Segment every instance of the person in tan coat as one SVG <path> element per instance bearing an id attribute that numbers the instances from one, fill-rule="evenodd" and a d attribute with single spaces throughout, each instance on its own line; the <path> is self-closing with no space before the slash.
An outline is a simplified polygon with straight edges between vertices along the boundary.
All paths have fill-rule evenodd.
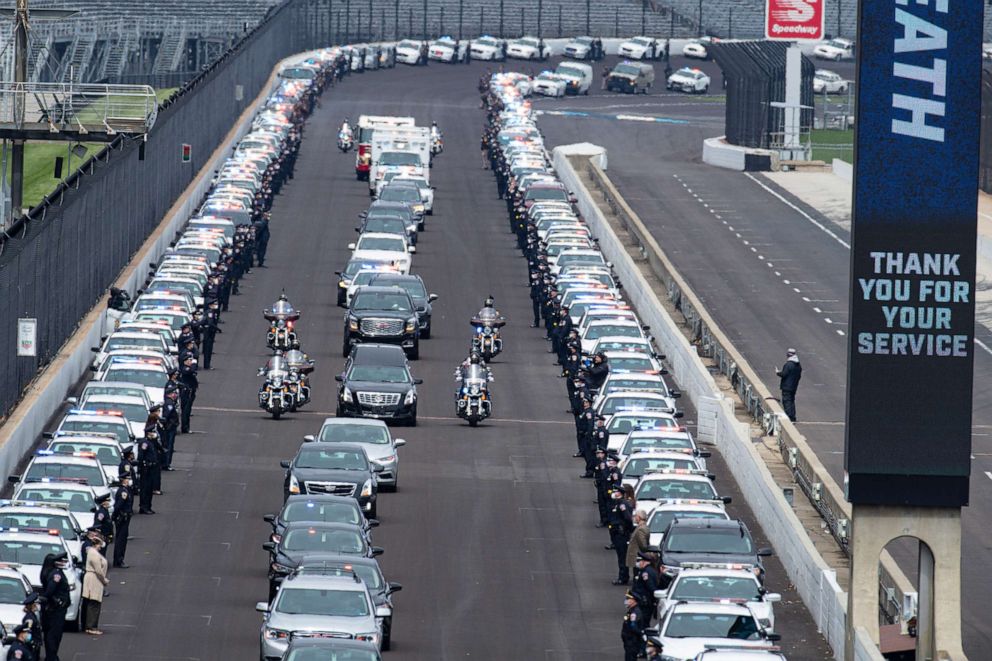
<path id="1" fill-rule="evenodd" d="M 85 571 L 82 588 L 82 603 L 84 618 L 84 628 L 87 633 L 93 635 L 102 635 L 102 631 L 98 627 L 104 592 L 104 588 L 109 582 L 108 575 L 108 563 L 101 551 L 106 543 L 102 536 L 97 534 L 93 544 L 86 549 Z"/>
<path id="2" fill-rule="evenodd" d="M 655 559 L 657 554 L 649 552 L 648 548 L 650 544 L 650 531 L 647 524 L 647 515 L 643 510 L 639 510 L 634 513 L 633 518 L 635 528 L 630 538 L 627 551 L 626 562 L 628 567 L 634 567 L 637 559 L 638 553 L 643 553 Z"/>

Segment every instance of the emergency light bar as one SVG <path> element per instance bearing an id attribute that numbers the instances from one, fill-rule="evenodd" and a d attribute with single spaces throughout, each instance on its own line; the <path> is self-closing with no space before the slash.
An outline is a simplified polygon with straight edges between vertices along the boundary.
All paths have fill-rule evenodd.
<path id="1" fill-rule="evenodd" d="M 35 477 L 36 478 L 25 478 L 24 483 L 42 483 L 47 484 L 70 483 L 89 486 L 89 481 L 85 478 L 81 478 L 59 477 L 60 478 L 43 477 L 39 478 Z"/>
<path id="2" fill-rule="evenodd" d="M 702 562 L 685 562 L 680 563 L 681 569 L 711 569 L 734 570 L 745 570 L 749 571 L 756 565 L 743 563 L 724 563 Z M 742 599 L 738 600 L 732 599 L 728 599 L 728 601 L 739 601 L 744 602 L 749 601 Z M 713 598 L 719 600 L 722 598 Z"/>
<path id="3" fill-rule="evenodd" d="M 60 532 L 56 529 L 51 529 L 36 527 L 0 527 L 0 533 L 45 533 L 54 536 L 60 535 Z"/>
<path id="4" fill-rule="evenodd" d="M 675 506 L 682 505 L 710 505 L 719 507 L 722 509 L 725 505 L 724 501 L 711 499 L 685 499 L 677 498 L 675 499 L 669 499 L 666 505 L 671 505 Z"/>

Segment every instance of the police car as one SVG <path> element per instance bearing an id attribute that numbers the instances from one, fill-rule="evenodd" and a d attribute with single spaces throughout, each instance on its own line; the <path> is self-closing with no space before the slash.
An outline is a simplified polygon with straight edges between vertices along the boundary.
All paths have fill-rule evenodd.
<path id="1" fill-rule="evenodd" d="M 711 82 L 710 77 L 705 73 L 697 68 L 683 67 L 669 76 L 666 82 L 666 89 L 673 91 L 680 91 L 688 93 L 698 93 L 703 94 L 707 93 Z"/>
<path id="2" fill-rule="evenodd" d="M 618 55 L 622 58 L 635 59 L 639 60 L 646 59 L 654 59 L 660 56 L 663 51 L 663 46 L 659 40 L 644 36 L 638 36 L 623 42 L 618 46 Z"/>
<path id="3" fill-rule="evenodd" d="M 565 56 L 581 60 L 590 57 L 594 39 L 589 36 L 580 36 L 574 38 L 564 46 L 564 52 Z"/>
<path id="4" fill-rule="evenodd" d="M 78 402 L 94 395 L 117 395 L 132 396 L 140 398 L 150 410 L 152 403 L 148 398 L 144 387 L 140 383 L 126 382 L 102 381 L 90 381 L 85 386 L 79 397 L 67 397 L 66 403 L 78 408 Z"/>
<path id="5" fill-rule="evenodd" d="M 63 453 L 45 449 L 36 451 L 34 456 L 30 461 L 23 475 L 11 475 L 8 479 L 11 483 L 54 482 L 68 481 L 85 484 L 94 489 L 94 493 L 108 493 L 115 480 L 108 480 L 106 473 L 93 452 L 77 452 Z"/>
<path id="6" fill-rule="evenodd" d="M 40 572 L 46 556 L 50 554 L 58 555 L 64 553 L 67 557 L 72 558 L 71 552 L 66 542 L 55 529 L 33 528 L 14 528 L 0 527 L 0 563 L 15 565 L 28 579 L 37 592 L 41 592 L 42 588 L 40 577 Z M 63 570 L 69 584 L 70 602 L 65 621 L 78 628 L 81 617 L 81 582 L 82 572 L 71 564 Z"/>
<path id="7" fill-rule="evenodd" d="M 56 530 L 69 547 L 72 558 L 81 559 L 81 546 L 85 532 L 77 518 L 65 504 L 35 501 L 0 500 L 0 527 L 9 528 Z M 6 622 L 0 615 L 0 621 Z"/>
<path id="8" fill-rule="evenodd" d="M 396 46 L 396 61 L 400 63 L 411 65 L 419 64 L 421 60 L 421 48 L 423 43 L 409 39 L 400 41 Z"/>
<path id="9" fill-rule="evenodd" d="M 703 651 L 717 646 L 731 646 L 741 648 L 770 648 L 773 642 L 780 640 L 780 636 L 767 631 L 747 605 L 731 603 L 678 603 L 668 610 L 658 625 L 658 638 L 663 646 L 665 658 L 671 661 L 690 661 Z"/>
<path id="10" fill-rule="evenodd" d="M 643 373 L 657 375 L 665 375 L 669 372 L 662 366 L 653 353 L 648 353 L 629 351 L 609 351 L 604 353 L 609 363 L 611 372 L 624 373 Z"/>
<path id="11" fill-rule="evenodd" d="M 815 71 L 813 83 L 813 89 L 814 93 L 821 94 L 846 93 L 848 88 L 848 82 L 837 73 L 827 70 L 820 69 Z"/>
<path id="12" fill-rule="evenodd" d="M 721 500 L 676 499 L 664 503 L 652 510 L 648 518 L 647 525 L 649 529 L 649 545 L 660 548 L 669 525 L 676 519 L 709 519 L 730 520 L 725 508 L 726 503 Z"/>
<path id="13" fill-rule="evenodd" d="M 96 434 L 73 432 L 66 432 L 58 435 L 50 442 L 47 449 L 57 454 L 86 453 L 94 455 L 103 468 L 109 482 L 117 481 L 119 474 L 119 468 L 123 449 L 115 437 L 108 434 Z"/>
<path id="14" fill-rule="evenodd" d="M 260 634 L 260 654 L 262 661 L 279 661 L 288 647 L 290 635 L 297 637 L 343 637 L 366 642 L 376 649 L 381 649 L 382 637 L 380 618 L 388 614 L 386 608 L 377 609 L 367 586 L 357 575 L 343 576 L 320 573 L 319 569 L 303 568 L 286 577 L 271 603 L 258 602 L 255 609 L 264 614 Z"/>
<path id="15" fill-rule="evenodd" d="M 543 71 L 532 81 L 532 93 L 551 97 L 560 98 L 565 97 L 568 81 L 565 77 L 550 71 Z"/>
<path id="16" fill-rule="evenodd" d="M 111 353 L 118 355 L 120 351 L 141 350 L 152 350 L 164 355 L 170 355 L 169 348 L 161 337 L 157 334 L 144 332 L 116 331 L 107 337 L 102 346 L 90 348 L 96 355 L 92 364 L 95 369 L 99 367 Z"/>
<path id="17" fill-rule="evenodd" d="M 159 362 L 137 358 L 114 358 L 97 376 L 97 380 L 118 382 L 120 381 L 140 383 L 145 389 L 149 400 L 155 404 L 164 402 L 164 392 L 165 386 L 168 381 L 168 368 Z"/>
<path id="18" fill-rule="evenodd" d="M 154 322 L 163 323 L 169 326 L 172 331 L 174 338 L 178 338 L 183 325 L 191 322 L 192 315 L 178 306 L 160 306 L 153 308 L 135 312 L 125 319 L 141 322 Z"/>
<path id="19" fill-rule="evenodd" d="M 394 234 L 376 233 L 369 232 L 360 235 L 357 242 L 347 245 L 352 252 L 352 259 L 363 261 L 374 261 L 387 262 L 396 268 L 398 272 L 406 274 L 410 270 L 412 259 L 412 254 L 416 252 L 416 247 L 407 244 L 405 238 Z"/>
<path id="20" fill-rule="evenodd" d="M 520 38 L 508 41 L 506 51 L 508 57 L 517 59 L 534 60 L 542 60 L 547 58 L 550 54 L 550 48 L 544 44 L 543 40 L 533 37 L 525 36 Z"/>
<path id="21" fill-rule="evenodd" d="M 717 500 L 721 499 L 714 485 L 715 476 L 700 470 L 678 469 L 664 469 L 641 476 L 634 489 L 638 505 L 648 509 L 669 501 L 680 499 Z"/>
<path id="22" fill-rule="evenodd" d="M 713 39 L 707 38 L 691 40 L 683 46 L 682 53 L 684 57 L 698 59 L 708 59 L 709 55 L 707 45 Z"/>
<path id="23" fill-rule="evenodd" d="M 608 394 L 599 398 L 594 403 L 594 408 L 597 414 L 609 418 L 618 413 L 632 411 L 640 412 L 645 411 L 655 411 L 674 414 L 676 411 L 675 400 L 656 392 L 621 391 Z"/>
<path id="24" fill-rule="evenodd" d="M 168 324 L 160 321 L 156 322 L 132 321 L 123 320 L 117 325 L 117 330 L 123 332 L 132 332 L 155 333 L 161 337 L 167 348 L 170 355 L 178 355 L 178 348 L 175 341 L 176 338 Z"/>
<path id="25" fill-rule="evenodd" d="M 842 38 L 835 38 L 817 45 L 813 48 L 813 58 L 839 61 L 846 59 L 853 59 L 854 55 L 854 45 L 853 41 Z"/>
<path id="26" fill-rule="evenodd" d="M 691 451 L 680 452 L 670 451 L 649 450 L 642 452 L 636 452 L 623 460 L 619 466 L 623 484 L 634 487 L 643 476 L 650 473 L 670 469 L 703 470 L 695 456 Z"/>
<path id="27" fill-rule="evenodd" d="M 97 410 L 71 409 L 65 416 L 54 433 L 43 433 L 44 437 L 51 439 L 68 432 L 79 433 L 112 434 L 122 447 L 133 444 L 135 438 L 127 419 L 118 412 Z"/>
<path id="28" fill-rule="evenodd" d="M 0 563 L 0 624 L 7 632 L 20 625 L 24 616 L 23 600 L 34 591 L 29 579 L 23 574 L 18 563 Z M 6 637 L 6 631 L 0 631 L 0 636 Z M 4 654 L 8 648 L 2 647 Z"/>
<path id="29" fill-rule="evenodd" d="M 757 619 L 760 626 L 767 631 L 774 631 L 774 615 L 773 604 L 781 601 L 781 594 L 766 592 L 751 567 L 731 564 L 685 563 L 666 590 L 655 591 L 655 597 L 659 599 L 658 613 L 662 614 L 679 602 L 700 603 L 723 603 L 746 604 Z"/>
<path id="30" fill-rule="evenodd" d="M 477 60 L 495 61 L 504 59 L 503 52 L 503 40 L 487 35 L 485 35 L 471 42 L 470 48 L 471 58 Z"/>
<path id="31" fill-rule="evenodd" d="M 93 526 L 96 506 L 94 487 L 89 486 L 81 481 L 57 481 L 46 478 L 36 482 L 21 482 L 15 489 L 12 500 L 60 504 L 66 506 L 72 513 L 83 530 Z"/>
<path id="32" fill-rule="evenodd" d="M 626 440 L 629 433 L 633 431 L 641 431 L 662 430 L 672 432 L 684 432 L 685 430 L 679 423 L 677 419 L 682 417 L 681 412 L 671 413 L 665 413 L 657 411 L 638 412 L 634 411 L 617 412 L 608 422 L 606 426 L 609 436 L 609 450 L 619 450 Z"/>
<path id="33" fill-rule="evenodd" d="M 144 424 L 149 415 L 149 407 L 145 404 L 147 398 L 116 394 L 97 395 L 93 394 L 81 401 L 79 405 L 81 409 L 98 411 L 108 414 L 119 413 L 125 417 L 135 438 L 143 436 L 144 432 Z"/>
<path id="34" fill-rule="evenodd" d="M 712 646 L 697 655 L 693 661 L 788 661 L 778 647 L 759 648 L 735 648 L 731 646 Z"/>
<path id="35" fill-rule="evenodd" d="M 443 36 L 438 39 L 429 43 L 428 48 L 428 55 L 429 59 L 448 63 L 463 62 L 467 60 L 469 47 L 467 41 L 463 41 L 459 42 L 450 36 Z"/>

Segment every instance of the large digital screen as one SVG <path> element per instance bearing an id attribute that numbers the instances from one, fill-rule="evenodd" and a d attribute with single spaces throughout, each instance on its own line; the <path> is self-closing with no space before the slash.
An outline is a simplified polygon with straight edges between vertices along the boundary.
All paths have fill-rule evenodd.
<path id="1" fill-rule="evenodd" d="M 858 29 L 856 137 L 845 462 L 847 495 L 852 503 L 951 507 L 967 504 L 971 443 L 974 344 L 977 190 L 983 2 L 954 0 L 860 0 Z"/>

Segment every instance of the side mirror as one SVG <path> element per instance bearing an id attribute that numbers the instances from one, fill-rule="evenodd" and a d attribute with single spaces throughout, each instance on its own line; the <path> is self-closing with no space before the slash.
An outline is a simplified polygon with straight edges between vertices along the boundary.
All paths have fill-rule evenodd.
<path id="1" fill-rule="evenodd" d="M 682 397 L 682 393 L 678 390 L 671 390 L 669 393 L 670 397 L 674 399 L 677 399 Z"/>
<path id="2" fill-rule="evenodd" d="M 696 456 L 697 456 L 701 458 L 710 458 L 713 454 L 709 451 L 702 450 L 696 452 Z"/>
<path id="3" fill-rule="evenodd" d="M 403 588 L 402 584 L 395 582 L 389 582 L 388 585 L 388 592 L 393 593 L 401 591 Z"/>
<path id="4" fill-rule="evenodd" d="M 406 440 L 404 439 L 399 438 L 394 440 L 394 447 L 402 447 L 406 445 Z"/>
<path id="5" fill-rule="evenodd" d="M 375 557 L 379 556 L 383 554 L 385 550 L 381 547 L 377 547 L 373 546 L 371 549 L 373 557 Z"/>
<path id="6" fill-rule="evenodd" d="M 341 375 L 335 375 L 334 379 L 335 379 L 336 382 L 343 382 L 343 376 Z"/>
<path id="7" fill-rule="evenodd" d="M 416 247 L 411 245 L 411 246 L 408 247 L 408 252 L 411 254 L 415 254 L 416 252 Z"/>
<path id="8" fill-rule="evenodd" d="M 75 397 L 67 397 L 65 401 L 65 403 L 71 405 L 75 405 L 78 403 L 78 399 Z"/>
<path id="9" fill-rule="evenodd" d="M 674 418 L 679 419 L 683 418 L 684 416 L 684 412 L 682 411 L 676 411 L 673 415 Z"/>
<path id="10" fill-rule="evenodd" d="M 262 613 L 269 613 L 269 603 L 262 601 L 261 602 L 257 602 L 255 606 L 255 610 Z"/>
<path id="11" fill-rule="evenodd" d="M 304 442 L 314 442 L 315 440 L 315 436 L 313 435 L 306 435 L 302 438 Z"/>
<path id="12" fill-rule="evenodd" d="M 719 499 L 725 504 L 731 504 L 732 502 L 732 498 L 728 496 L 726 496 Z"/>
<path id="13" fill-rule="evenodd" d="M 90 351 L 95 353 L 99 353 L 100 349 L 99 347 L 92 347 L 91 346 Z"/>
<path id="14" fill-rule="evenodd" d="M 392 615 L 392 610 L 388 607 L 381 606 L 376 608 L 375 613 L 376 618 L 383 618 L 388 617 Z"/>
<path id="15" fill-rule="evenodd" d="M 370 527 L 374 528 L 379 526 L 381 522 L 377 519 L 373 518 L 367 520 L 368 523 Z"/>
<path id="16" fill-rule="evenodd" d="M 436 294 L 431 293 L 428 297 L 428 302 L 433 302 L 437 300 L 438 300 L 439 296 Z"/>
<path id="17" fill-rule="evenodd" d="M 277 515 L 271 514 L 267 514 L 263 516 L 263 520 L 266 522 L 270 523 L 274 523 L 276 516 Z"/>
<path id="18" fill-rule="evenodd" d="M 359 227 L 355 227 L 354 230 L 356 232 L 361 232 L 361 228 Z"/>
<path id="19" fill-rule="evenodd" d="M 21 476 L 17 475 L 10 475 L 8 478 L 8 482 L 12 484 L 18 484 L 21 480 Z"/>
<path id="20" fill-rule="evenodd" d="M 765 633 L 765 639 L 771 642 L 776 642 L 781 640 L 781 635 L 777 633 Z"/>
<path id="21" fill-rule="evenodd" d="M 290 467 L 291 462 L 287 460 L 284 460 L 280 462 L 280 466 L 285 469 L 289 469 Z"/>
<path id="22" fill-rule="evenodd" d="M 271 552 L 275 552 L 276 546 L 277 545 L 273 542 L 269 541 L 262 544 L 262 549 Z"/>
<path id="23" fill-rule="evenodd" d="M 757 552 L 758 557 L 769 557 L 774 555 L 773 549 L 765 547 L 766 548 L 760 548 Z"/>
<path id="24" fill-rule="evenodd" d="M 340 271 L 334 271 L 334 275 L 339 276 L 339 278 L 342 274 L 342 272 Z"/>
<path id="25" fill-rule="evenodd" d="M 355 250 L 356 246 L 355 242 L 347 244 L 347 248 L 350 250 Z"/>
<path id="26" fill-rule="evenodd" d="M 653 596 L 658 600 L 662 600 L 667 598 L 667 590 L 654 590 Z"/>
<path id="27" fill-rule="evenodd" d="M 414 385 L 419 385 L 423 384 L 424 380 L 420 378 L 418 378 L 414 379 Z"/>
<path id="28" fill-rule="evenodd" d="M 384 471 L 384 466 L 383 466 L 379 464 L 374 464 L 372 467 L 373 472 L 376 473 L 380 473 Z"/>
<path id="29" fill-rule="evenodd" d="M 781 594 L 777 593 L 768 593 L 764 595 L 763 600 L 767 603 L 776 603 L 780 602 L 782 598 Z"/>

